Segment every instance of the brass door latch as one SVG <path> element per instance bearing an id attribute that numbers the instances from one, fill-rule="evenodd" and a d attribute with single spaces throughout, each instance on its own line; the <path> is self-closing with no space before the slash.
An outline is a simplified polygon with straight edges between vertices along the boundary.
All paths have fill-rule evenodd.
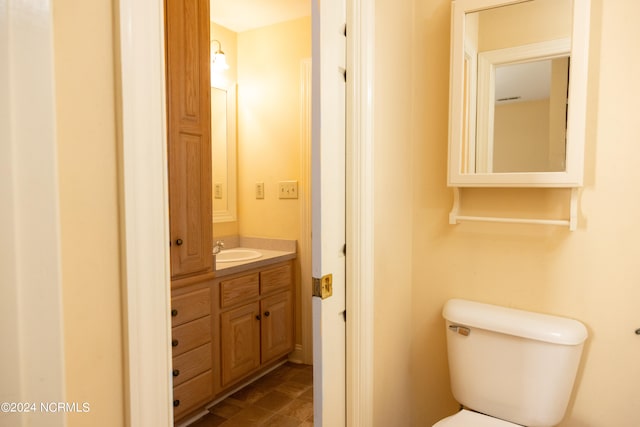
<path id="1" fill-rule="evenodd" d="M 312 295 L 319 298 L 325 299 L 332 296 L 332 273 L 319 278 L 312 277 Z"/>

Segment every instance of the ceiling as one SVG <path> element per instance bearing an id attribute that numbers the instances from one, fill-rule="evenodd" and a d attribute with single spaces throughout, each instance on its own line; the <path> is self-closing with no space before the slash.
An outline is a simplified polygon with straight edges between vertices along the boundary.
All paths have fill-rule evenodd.
<path id="1" fill-rule="evenodd" d="M 235 32 L 240 32 L 311 15 L 311 0 L 211 0 L 210 12 L 212 21 L 229 29 Z"/>
<path id="2" fill-rule="evenodd" d="M 524 63 L 503 65 L 496 67 L 495 74 L 495 100 L 500 103 L 511 102 L 521 102 L 545 99 L 549 97 L 551 82 L 552 59 L 546 59 Z"/>

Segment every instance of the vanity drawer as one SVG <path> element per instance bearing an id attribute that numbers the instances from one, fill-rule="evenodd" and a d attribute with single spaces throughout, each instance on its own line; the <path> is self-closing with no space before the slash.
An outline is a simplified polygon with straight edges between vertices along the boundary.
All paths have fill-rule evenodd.
<path id="1" fill-rule="evenodd" d="M 219 282 L 221 295 L 220 304 L 222 308 L 229 307 L 242 302 L 256 298 L 259 296 L 259 277 L 258 273 L 255 273 Z"/>
<path id="2" fill-rule="evenodd" d="M 172 317 L 172 326 L 177 326 L 198 318 L 209 315 L 211 311 L 211 293 L 210 288 L 206 288 L 194 292 L 174 297 L 171 304 L 172 309 L 171 313 Z"/>
<path id="3" fill-rule="evenodd" d="M 201 346 L 173 358 L 173 385 L 176 386 L 181 384 L 203 372 L 211 369 L 212 365 L 211 343 L 208 343 Z"/>
<path id="4" fill-rule="evenodd" d="M 287 290 L 290 288 L 292 281 L 292 266 L 290 262 L 288 264 L 260 272 L 260 293 L 264 294 L 279 290 Z"/>
<path id="5" fill-rule="evenodd" d="M 213 393 L 213 388 L 212 371 L 208 371 L 178 386 L 174 387 L 173 394 L 174 418 L 177 419 L 183 415 L 196 408 L 210 399 Z"/>
<path id="6" fill-rule="evenodd" d="M 172 328 L 172 353 L 174 357 L 178 355 L 186 352 L 211 341 L 211 317 L 207 316 L 188 323 Z"/>

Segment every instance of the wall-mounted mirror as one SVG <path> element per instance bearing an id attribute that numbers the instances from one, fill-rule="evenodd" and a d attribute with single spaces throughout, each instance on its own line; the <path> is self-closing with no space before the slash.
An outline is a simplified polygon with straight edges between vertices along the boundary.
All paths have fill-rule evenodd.
<path id="1" fill-rule="evenodd" d="M 212 163 L 213 223 L 237 221 L 236 197 L 236 101 L 237 95 L 236 84 L 226 88 L 211 87 L 211 109 Z"/>
<path id="2" fill-rule="evenodd" d="M 449 186 L 467 186 L 576 187 L 582 184 L 588 50 L 589 0 L 453 0 L 452 12 L 450 116 L 449 131 Z"/>

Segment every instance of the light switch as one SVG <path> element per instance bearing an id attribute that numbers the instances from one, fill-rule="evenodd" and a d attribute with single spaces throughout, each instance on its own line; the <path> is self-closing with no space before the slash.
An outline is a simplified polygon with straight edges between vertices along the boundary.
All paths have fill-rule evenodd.
<path id="1" fill-rule="evenodd" d="M 298 199 L 298 185 L 297 181 L 280 181 L 279 184 L 279 199 Z"/>
<path id="2" fill-rule="evenodd" d="M 261 183 L 256 183 L 255 188 L 255 195 L 256 199 L 264 199 L 264 183 L 260 182 Z"/>

